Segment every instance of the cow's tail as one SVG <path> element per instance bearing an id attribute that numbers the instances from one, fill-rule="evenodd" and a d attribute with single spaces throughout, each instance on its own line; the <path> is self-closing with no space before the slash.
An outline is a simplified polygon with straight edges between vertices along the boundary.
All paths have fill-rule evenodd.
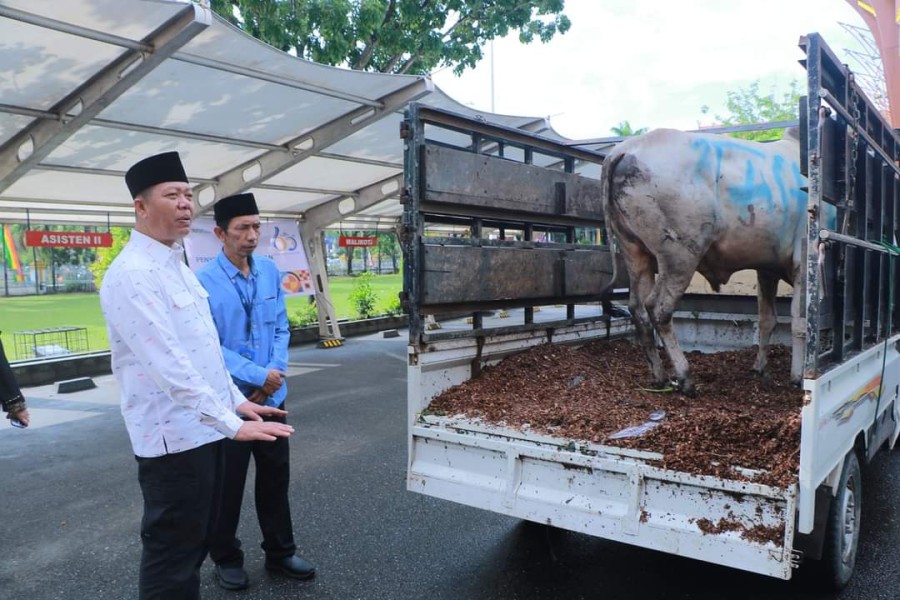
<path id="1" fill-rule="evenodd" d="M 614 246 L 612 222 L 615 218 L 612 208 L 613 201 L 612 192 L 612 181 L 617 165 L 624 157 L 625 153 L 617 153 L 604 159 L 601 177 L 600 194 L 606 232 L 612 265 L 612 275 L 608 284 L 604 286 L 600 292 L 600 297 L 605 300 L 614 287 L 618 276 L 618 266 L 617 253 Z"/>

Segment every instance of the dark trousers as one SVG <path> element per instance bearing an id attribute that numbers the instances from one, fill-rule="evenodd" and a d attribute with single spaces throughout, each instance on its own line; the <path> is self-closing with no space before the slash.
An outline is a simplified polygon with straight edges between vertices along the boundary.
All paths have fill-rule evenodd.
<path id="1" fill-rule="evenodd" d="M 263 538 L 262 548 L 268 558 L 275 559 L 293 555 L 296 549 L 294 540 L 288 495 L 290 478 L 289 445 L 288 438 L 277 438 L 275 442 L 264 441 L 242 442 L 224 440 L 225 460 L 224 485 L 218 519 L 215 524 L 210 549 L 210 556 L 218 565 L 243 565 L 243 554 L 240 541 L 236 536 L 241 510 L 250 457 L 254 458 L 256 468 L 255 487 L 255 499 L 256 511 Z M 266 417 L 267 421 L 286 422 L 284 417 Z"/>
<path id="2" fill-rule="evenodd" d="M 139 481 L 144 499 L 144 512 L 141 527 L 142 552 L 139 582 L 139 600 L 199 600 L 199 570 L 208 552 L 208 541 L 217 510 L 221 487 L 224 456 L 222 442 L 214 442 L 191 450 L 152 458 L 137 457 Z"/>

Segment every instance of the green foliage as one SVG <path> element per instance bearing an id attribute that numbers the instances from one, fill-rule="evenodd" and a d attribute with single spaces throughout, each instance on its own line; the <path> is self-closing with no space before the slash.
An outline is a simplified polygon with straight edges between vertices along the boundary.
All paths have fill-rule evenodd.
<path id="1" fill-rule="evenodd" d="M 385 308 L 385 312 L 389 315 L 394 316 L 398 316 L 404 313 L 400 300 L 399 295 L 395 295 L 390 297 Z"/>
<path id="2" fill-rule="evenodd" d="M 799 101 L 801 93 L 799 84 L 795 79 L 790 83 L 788 91 L 777 93 L 773 90 L 769 95 L 763 95 L 760 91 L 760 83 L 757 79 L 746 88 L 728 92 L 726 106 L 730 114 L 724 117 L 716 114 L 716 120 L 724 126 L 744 125 L 771 122 L 795 120 L 799 118 Z M 759 141 L 777 140 L 783 136 L 783 129 L 743 132 L 730 134 L 734 137 Z M 702 112 L 707 112 L 709 107 L 703 107 Z"/>
<path id="3" fill-rule="evenodd" d="M 289 312 L 289 323 L 292 328 L 309 326 L 318 322 L 318 310 L 316 304 L 306 301 L 300 305 L 300 307 L 291 314 Z"/>
<path id="4" fill-rule="evenodd" d="M 521 43 L 529 43 L 536 39 L 546 43 L 557 33 L 565 33 L 572 24 L 563 13 L 565 0 L 443 0 L 435 2 L 416 0 L 211 0 L 211 8 L 225 19 L 255 37 L 279 49 L 322 64 L 347 66 L 352 69 L 393 73 L 426 74 L 439 67 L 453 67 L 456 74 L 474 66 L 482 57 L 481 46 L 495 38 L 502 38 L 512 31 L 518 31 Z"/>
<path id="5" fill-rule="evenodd" d="M 339 277 L 329 277 L 329 290 L 337 318 L 356 318 L 356 311 L 354 305 L 350 300 L 350 296 L 357 281 L 357 276 L 341 276 Z M 372 274 L 372 287 L 379 298 L 388 298 L 396 296 L 402 288 L 402 274 L 395 274 L 377 275 Z M 286 296 L 286 302 L 289 313 L 301 308 L 301 305 L 308 304 L 308 298 L 304 296 Z"/>
<path id="6" fill-rule="evenodd" d="M 74 293 L 72 294 L 56 294 L 0 297 L 0 329 L 3 333 L 4 348 L 10 361 L 30 358 L 29 354 L 19 355 L 14 343 L 14 332 L 65 327 L 83 327 L 87 329 L 88 347 L 91 352 L 109 349 L 106 326 L 101 310 L 98 293 Z"/>
<path id="7" fill-rule="evenodd" d="M 96 258 L 89 268 L 94 277 L 94 282 L 98 290 L 105 274 L 112 262 L 125 246 L 130 238 L 130 228 L 114 227 L 111 230 L 113 241 L 112 246 L 108 248 L 99 248 L 96 253 Z"/>
<path id="8" fill-rule="evenodd" d="M 622 137 L 627 137 L 641 135 L 647 132 L 648 128 L 644 127 L 636 129 L 633 128 L 628 120 L 620 122 L 617 126 L 611 128 L 610 131 L 615 135 Z"/>
<path id="9" fill-rule="evenodd" d="M 376 304 L 378 295 L 373 286 L 373 281 L 374 275 L 369 272 L 365 272 L 357 276 L 350 296 L 350 300 L 356 311 L 358 317 L 364 319 L 368 318 L 374 314 Z"/>

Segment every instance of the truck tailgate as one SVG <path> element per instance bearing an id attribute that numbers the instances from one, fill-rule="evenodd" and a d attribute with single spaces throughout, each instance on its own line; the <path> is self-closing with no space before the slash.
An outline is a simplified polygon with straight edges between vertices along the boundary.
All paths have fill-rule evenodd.
<path id="1" fill-rule="evenodd" d="M 796 485 L 786 489 L 667 470 L 652 465 L 658 454 L 569 441 L 453 417 L 422 416 L 412 427 L 407 484 L 408 490 L 578 532 L 785 579 L 790 578 L 796 495 Z"/>

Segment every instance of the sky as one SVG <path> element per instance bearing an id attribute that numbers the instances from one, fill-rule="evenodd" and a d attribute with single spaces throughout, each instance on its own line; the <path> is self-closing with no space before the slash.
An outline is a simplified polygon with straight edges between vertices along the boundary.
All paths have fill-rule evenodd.
<path id="1" fill-rule="evenodd" d="M 572 22 L 571 30 L 547 43 L 520 44 L 515 34 L 487 45 L 478 67 L 458 77 L 448 68 L 432 74 L 435 84 L 454 99 L 474 109 L 512 115 L 548 117 L 555 131 L 569 138 L 582 139 L 612 136 L 610 129 L 627 120 L 633 127 L 693 129 L 715 123 L 715 115 L 727 116 L 727 92 L 745 89 L 754 81 L 760 81 L 760 92 L 781 98 L 795 79 L 805 88 L 805 71 L 798 62 L 805 56 L 798 46 L 800 36 L 817 31 L 841 61 L 859 73 L 862 69 L 846 49 L 864 50 L 840 22 L 866 29 L 862 20 L 847 0 L 565 0 L 565 12 Z M 491 93 L 491 65 L 493 61 L 493 111 Z M 700 111 L 703 106 L 710 107 L 706 115 Z"/>

